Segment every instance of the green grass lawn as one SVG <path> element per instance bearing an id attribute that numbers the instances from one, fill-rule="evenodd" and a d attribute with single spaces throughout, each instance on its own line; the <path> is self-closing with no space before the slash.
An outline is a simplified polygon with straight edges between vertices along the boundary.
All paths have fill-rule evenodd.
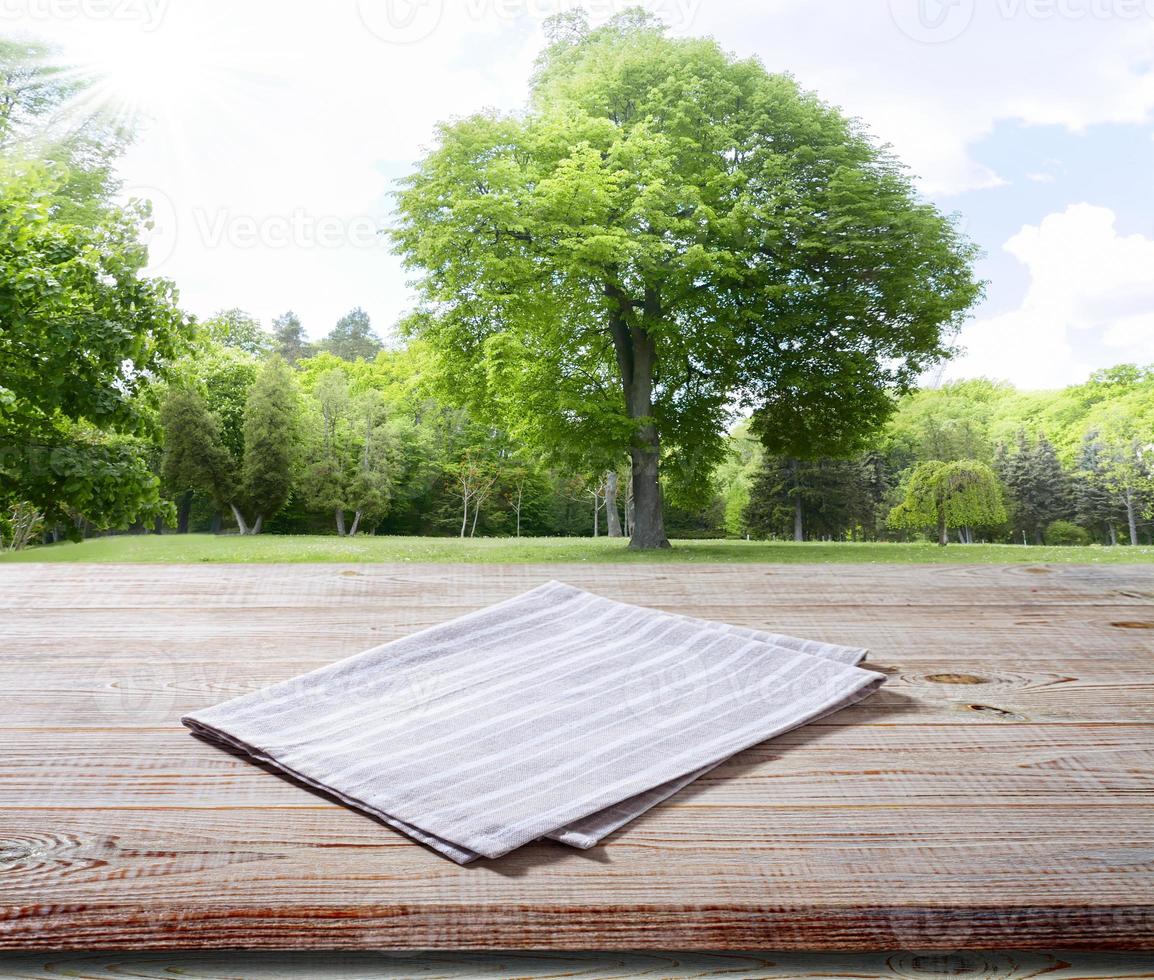
<path id="1" fill-rule="evenodd" d="M 79 544 L 65 543 L 0 555 L 0 561 L 14 562 L 245 563 L 294 562 L 478 562 L 511 563 L 547 562 L 926 563 L 1154 563 L 1154 547 L 1042 547 L 1007 545 L 951 545 L 945 548 L 926 543 L 829 543 L 755 542 L 724 540 L 677 540 L 671 550 L 640 552 L 628 551 L 624 539 L 594 538 L 496 538 L 474 539 L 409 537 L 261 536 L 252 537 L 169 534 L 96 538 Z"/>

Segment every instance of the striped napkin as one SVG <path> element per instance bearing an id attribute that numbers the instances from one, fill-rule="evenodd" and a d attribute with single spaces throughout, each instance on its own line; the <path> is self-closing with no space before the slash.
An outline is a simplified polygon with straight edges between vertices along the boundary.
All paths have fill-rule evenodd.
<path id="1" fill-rule="evenodd" d="M 606 599 L 559 582 L 550 582 L 522 595 L 182 718 L 194 733 L 286 774 L 394 827 L 460 863 L 497 857 L 542 836 L 586 849 L 741 750 L 853 703 L 880 687 L 885 677 L 856 666 L 866 651 L 681 616 Z"/>

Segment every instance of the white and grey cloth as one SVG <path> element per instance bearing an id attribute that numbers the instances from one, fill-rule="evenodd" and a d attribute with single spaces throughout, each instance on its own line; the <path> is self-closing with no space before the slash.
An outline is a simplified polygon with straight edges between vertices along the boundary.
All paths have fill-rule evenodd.
<path id="1" fill-rule="evenodd" d="M 497 857 L 542 836 L 586 849 L 741 750 L 856 702 L 881 686 L 884 676 L 858 667 L 866 650 L 811 641 L 629 605 L 551 581 L 522 595 L 182 718 L 195 733 L 326 793 L 396 828 L 458 862 Z"/>

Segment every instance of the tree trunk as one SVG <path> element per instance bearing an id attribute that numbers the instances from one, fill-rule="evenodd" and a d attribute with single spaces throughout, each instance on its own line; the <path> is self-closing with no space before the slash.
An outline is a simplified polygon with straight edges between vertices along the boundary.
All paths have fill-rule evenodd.
<path id="1" fill-rule="evenodd" d="M 1112 547 L 1117 545 L 1117 532 L 1115 526 L 1110 522 L 1107 526 L 1107 534 L 1109 543 Z"/>
<path id="2" fill-rule="evenodd" d="M 359 527 L 363 514 L 362 510 L 356 510 L 354 514 L 354 520 L 348 532 L 348 536 L 352 537 L 357 535 Z"/>
<path id="3" fill-rule="evenodd" d="M 661 488 L 659 478 L 660 438 L 652 417 L 653 378 L 656 358 L 656 344 L 642 323 L 627 324 L 625 316 L 626 307 L 632 305 L 617 288 L 609 285 L 605 293 L 615 304 L 610 315 L 610 327 L 619 369 L 627 412 L 637 425 L 630 451 L 633 488 L 634 525 L 629 547 L 636 549 L 666 548 L 670 546 L 664 529 Z M 655 319 L 661 315 L 656 293 L 647 288 L 644 305 L 645 317 Z"/>
<path id="4" fill-rule="evenodd" d="M 634 481 L 634 525 L 629 547 L 636 549 L 661 549 L 671 547 L 664 529 L 662 499 L 658 465 L 659 444 L 655 428 L 648 424 L 641 435 L 643 446 L 633 448 L 631 452 Z"/>
<path id="5" fill-rule="evenodd" d="M 618 508 L 618 474 L 615 469 L 610 471 L 606 474 L 605 491 L 606 528 L 608 537 L 622 537 L 622 530 Z"/>
<path id="6" fill-rule="evenodd" d="M 624 531 L 625 535 L 631 537 L 635 524 L 632 471 L 630 470 L 628 477 L 625 508 L 625 524 Z"/>
<path id="7" fill-rule="evenodd" d="M 194 492 L 190 490 L 181 495 L 178 501 L 177 512 L 177 534 L 187 534 L 189 531 L 191 512 L 193 500 Z"/>
<path id="8" fill-rule="evenodd" d="M 595 489 L 592 493 L 594 506 L 593 537 L 595 538 L 599 537 L 599 517 L 601 504 L 600 503 L 600 493 Z"/>
<path id="9" fill-rule="evenodd" d="M 516 537 L 521 537 L 521 515 L 523 500 L 523 486 L 519 486 L 517 493 L 515 510 L 516 518 Z"/>
<path id="10" fill-rule="evenodd" d="M 337 531 L 339 536 L 346 536 L 345 517 L 344 509 L 338 506 L 335 510 L 335 520 Z"/>
<path id="11" fill-rule="evenodd" d="M 263 522 L 263 515 L 258 515 L 254 523 L 251 528 L 249 533 L 253 535 L 257 535 L 261 533 Z"/>
<path id="12" fill-rule="evenodd" d="M 459 538 L 464 538 L 468 523 L 468 516 L 469 510 L 468 506 L 469 502 L 469 498 L 467 494 L 463 494 L 463 515 Z"/>
<path id="13" fill-rule="evenodd" d="M 469 536 L 471 538 L 475 537 L 475 535 L 480 509 L 480 498 L 474 504 L 473 518 Z"/>
<path id="14" fill-rule="evenodd" d="M 237 506 L 231 503 L 229 505 L 237 525 L 239 534 L 244 535 L 248 534 L 249 530 L 244 518 Z"/>
<path id="15" fill-rule="evenodd" d="M 791 464 L 791 471 L 793 478 L 793 512 L 793 541 L 798 542 L 804 541 L 803 508 L 801 494 L 800 465 L 798 459 L 792 459 Z"/>
<path id="16" fill-rule="evenodd" d="M 1125 500 L 1130 541 L 1131 546 L 1138 546 L 1137 512 L 1133 497 L 1132 490 L 1128 485 L 1125 490 Z"/>
<path id="17" fill-rule="evenodd" d="M 938 542 L 939 546 L 946 547 L 948 544 L 948 532 L 945 509 L 943 502 L 939 500 L 937 506 L 937 524 Z"/>

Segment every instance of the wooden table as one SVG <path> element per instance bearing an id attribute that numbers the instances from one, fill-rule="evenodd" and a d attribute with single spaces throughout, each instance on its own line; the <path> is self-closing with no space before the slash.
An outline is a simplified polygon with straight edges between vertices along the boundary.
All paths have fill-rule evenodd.
<path id="1" fill-rule="evenodd" d="M 1154 569 L 1137 566 L 479 566 L 360 565 L 222 566 L 3 565 L 0 582 L 0 948 L 198 948 L 843 949 L 1154 948 Z M 866 702 L 740 755 L 589 852 L 543 842 L 464 869 L 368 819 L 193 739 L 177 722 L 179 714 L 290 676 L 515 593 L 553 577 L 627 601 L 871 648 L 872 666 L 890 675 L 890 684 Z"/>

